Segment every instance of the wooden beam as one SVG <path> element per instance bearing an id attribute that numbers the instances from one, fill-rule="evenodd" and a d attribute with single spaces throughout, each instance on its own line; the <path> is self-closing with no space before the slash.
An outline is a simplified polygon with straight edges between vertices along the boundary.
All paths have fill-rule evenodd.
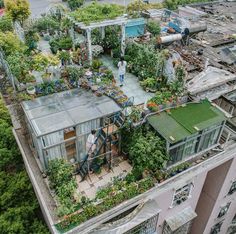
<path id="1" fill-rule="evenodd" d="M 91 30 L 89 27 L 87 30 L 86 28 L 87 41 L 88 55 L 88 57 L 90 65 L 92 64 L 92 51 L 91 36 Z"/>
<path id="2" fill-rule="evenodd" d="M 126 24 L 125 23 L 121 25 L 121 56 L 124 56 L 125 52 L 125 26 Z"/>

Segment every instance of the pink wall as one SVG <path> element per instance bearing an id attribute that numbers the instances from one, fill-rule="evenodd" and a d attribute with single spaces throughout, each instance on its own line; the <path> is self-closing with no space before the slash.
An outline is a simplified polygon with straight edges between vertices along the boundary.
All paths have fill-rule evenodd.
<path id="1" fill-rule="evenodd" d="M 208 234 L 213 226 L 220 221 L 224 219 L 224 221 L 221 228 L 221 232 L 219 233 L 225 234 L 236 212 L 236 203 L 235 199 L 236 197 L 236 193 L 235 193 L 231 195 L 227 195 L 232 183 L 232 182 L 236 180 L 236 158 L 233 158 L 231 164 L 227 173 L 224 181 L 221 187 L 221 189 L 216 199 L 215 204 L 210 217 L 208 221 L 205 229 L 203 233 L 204 234 Z M 226 215 L 219 219 L 217 217 L 220 210 L 220 207 L 226 205 L 226 203 L 231 201 L 231 204 L 228 211 Z M 215 178 L 216 183 L 217 182 L 217 178 Z"/>
<path id="2" fill-rule="evenodd" d="M 223 184 L 232 161 L 230 160 L 208 171 L 204 184 L 198 203 L 196 208 L 196 212 L 198 216 L 194 221 L 192 227 L 191 233 L 194 234 L 204 233 L 208 221 L 211 217 L 216 201 L 218 197 Z"/>
<path id="3" fill-rule="evenodd" d="M 185 180 L 179 181 L 173 184 L 173 185 L 169 190 L 163 193 L 157 197 L 155 199 L 159 206 L 161 210 L 160 214 L 159 215 L 157 233 L 162 233 L 162 230 L 165 218 L 170 217 L 176 215 L 180 212 L 185 208 L 189 206 L 190 206 L 194 211 L 196 206 L 203 186 L 207 172 L 203 172 L 203 173 L 197 175 L 192 178 L 188 178 L 188 176 Z M 194 187 L 193 185 L 191 192 L 191 197 L 187 200 L 181 204 L 171 208 L 173 197 L 176 189 L 185 185 L 192 182 L 193 182 Z"/>

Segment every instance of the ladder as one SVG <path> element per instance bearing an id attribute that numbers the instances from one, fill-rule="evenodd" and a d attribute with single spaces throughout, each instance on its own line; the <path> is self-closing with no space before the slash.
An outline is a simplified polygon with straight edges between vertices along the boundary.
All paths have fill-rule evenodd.
<path id="1" fill-rule="evenodd" d="M 117 113 L 111 118 L 105 118 L 104 121 L 104 127 L 100 129 L 99 130 L 96 135 L 96 139 L 94 144 L 96 145 L 95 150 L 92 154 L 87 153 L 84 160 L 82 161 L 80 166 L 77 172 L 81 175 L 82 181 L 85 179 L 89 172 L 89 171 L 93 167 L 93 163 L 94 159 L 98 158 L 99 156 L 106 155 L 107 153 L 107 148 L 111 149 L 112 137 L 113 134 L 117 133 L 117 132 L 123 125 L 125 120 L 121 115 L 121 113 Z M 109 160 L 109 169 L 111 166 L 111 160 Z M 101 153 L 102 149 L 104 149 L 105 153 Z M 93 145 L 92 145 L 89 150 L 90 152 L 92 149 Z M 91 155 L 91 158 L 88 157 Z M 92 165 L 91 166 L 91 168 L 90 168 L 90 164 Z M 90 162 L 88 161 L 92 161 L 91 163 Z"/>

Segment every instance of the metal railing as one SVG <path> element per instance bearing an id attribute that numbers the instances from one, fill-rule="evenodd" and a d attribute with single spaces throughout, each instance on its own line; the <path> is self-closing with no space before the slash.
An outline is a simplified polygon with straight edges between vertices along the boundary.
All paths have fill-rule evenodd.
<path id="1" fill-rule="evenodd" d="M 9 80 L 12 85 L 14 89 L 15 92 L 16 90 L 16 85 L 20 84 L 19 83 L 18 81 L 12 73 L 10 67 L 8 63 L 5 59 L 5 55 L 4 51 L 0 48 L 0 62 L 1 66 L 5 72 L 8 80 Z"/>

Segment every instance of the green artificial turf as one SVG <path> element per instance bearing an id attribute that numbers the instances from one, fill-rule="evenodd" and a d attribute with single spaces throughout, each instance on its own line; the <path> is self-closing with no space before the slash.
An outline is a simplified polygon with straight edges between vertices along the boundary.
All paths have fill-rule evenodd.
<path id="1" fill-rule="evenodd" d="M 205 100 L 200 103 L 192 103 L 173 109 L 168 113 L 164 112 L 154 115 L 148 117 L 148 121 L 152 127 L 158 131 L 163 137 L 171 143 L 177 142 L 197 132 L 212 126 L 219 124 L 226 119 L 223 113 L 215 107 L 211 105 L 209 101 Z"/>

